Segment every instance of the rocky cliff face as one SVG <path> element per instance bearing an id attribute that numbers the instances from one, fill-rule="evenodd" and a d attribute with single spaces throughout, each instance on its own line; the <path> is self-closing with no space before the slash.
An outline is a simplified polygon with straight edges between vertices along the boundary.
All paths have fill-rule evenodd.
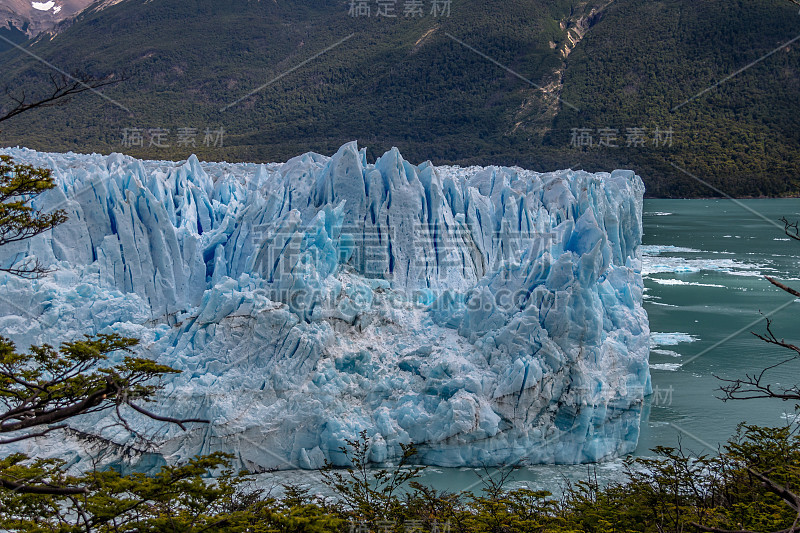
<path id="1" fill-rule="evenodd" d="M 44 32 L 56 32 L 62 24 L 70 20 L 90 6 L 101 8 L 111 4 L 116 3 L 122 0 L 43 0 L 39 1 L 25 0 L 4 0 L 0 6 L 0 27 L 13 27 L 24 32 L 29 38 L 33 38 Z"/>

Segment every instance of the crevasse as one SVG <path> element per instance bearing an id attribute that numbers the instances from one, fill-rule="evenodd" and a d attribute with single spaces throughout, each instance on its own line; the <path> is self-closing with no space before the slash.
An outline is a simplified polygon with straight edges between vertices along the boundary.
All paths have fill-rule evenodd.
<path id="1" fill-rule="evenodd" d="M 149 408 L 178 417 L 210 419 L 210 424 L 193 424 L 188 432 L 129 413 L 131 424 L 160 443 L 153 453 L 171 463 L 218 450 L 234 453 L 239 466 L 252 470 L 322 467 L 324 460 L 344 464 L 340 448 L 365 429 L 371 440 L 370 459 L 376 463 L 392 462 L 402 453 L 400 443 L 414 443 L 420 463 L 444 466 L 590 462 L 632 452 L 637 443 L 643 398 L 649 393 L 649 328 L 642 302 L 641 254 L 643 181 L 631 171 L 593 174 L 571 170 L 541 174 L 514 168 L 413 166 L 394 148 L 371 164 L 353 141 L 329 158 L 309 153 L 282 164 L 243 164 L 142 161 L 120 155 L 45 154 L 19 148 L 1 150 L 18 161 L 51 168 L 59 185 L 36 200 L 38 209 L 65 209 L 70 221 L 32 240 L 0 248 L 0 264 L 9 265 L 33 256 L 58 270 L 38 282 L 0 276 L 0 330 L 21 345 L 69 340 L 88 333 L 119 333 L 140 338 L 143 354 L 183 371 L 167 381 L 160 400 Z M 100 434 L 110 445 L 134 443 L 132 435 L 106 415 L 77 419 L 74 428 Z"/>

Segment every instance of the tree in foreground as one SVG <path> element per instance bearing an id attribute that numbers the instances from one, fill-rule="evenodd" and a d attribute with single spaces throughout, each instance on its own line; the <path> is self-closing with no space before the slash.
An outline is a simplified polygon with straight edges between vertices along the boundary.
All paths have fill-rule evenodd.
<path id="1" fill-rule="evenodd" d="M 171 368 L 133 354 L 137 340 L 113 335 L 98 335 L 73 342 L 65 342 L 58 350 L 48 345 L 31 347 L 27 352 L 20 352 L 12 341 L 0 335 L 0 507 L 0 528 L 4 531 L 165 531 L 164 520 L 180 531 L 191 531 L 198 527 L 209 528 L 208 515 L 218 521 L 222 503 L 234 508 L 231 472 L 224 472 L 215 484 L 206 484 L 201 477 L 226 465 L 226 456 L 212 455 L 192 460 L 187 465 L 166 467 L 152 478 L 137 474 L 123 476 L 110 469 L 71 476 L 62 460 L 32 458 L 22 453 L 11 453 L 25 442 L 67 429 L 69 421 L 81 416 L 112 410 L 118 423 L 133 431 L 125 419 L 124 410 L 129 409 L 152 419 L 181 426 L 206 420 L 181 420 L 155 413 L 144 406 L 161 388 L 160 378 L 177 372 Z M 0 246 L 27 240 L 52 229 L 66 220 L 64 211 L 45 213 L 32 207 L 33 200 L 55 186 L 50 170 L 15 163 L 9 156 L 0 156 Z M 0 123 L 28 110 L 57 104 L 74 95 L 112 82 L 71 78 L 62 80 L 53 79 L 53 92 L 43 99 L 30 101 L 24 95 L 14 99 L 15 105 L 0 118 Z M 25 278 L 40 278 L 49 272 L 35 259 L 0 267 L 1 271 Z M 117 352 L 125 353 L 121 363 L 109 364 L 109 356 Z"/>
<path id="2" fill-rule="evenodd" d="M 15 164 L 9 156 L 3 155 L 0 158 L 0 246 L 6 245 L 28 239 L 50 230 L 66 220 L 65 212 L 61 211 L 46 213 L 35 210 L 31 205 L 31 201 L 54 186 L 50 171 L 23 164 Z M 0 266 L 0 270 L 26 278 L 37 278 L 46 274 L 47 270 L 34 258 L 22 264 Z"/>
<path id="3" fill-rule="evenodd" d="M 166 466 L 151 477 L 140 473 L 124 475 L 112 469 L 103 470 L 94 465 L 87 472 L 71 474 L 64 460 L 36 458 L 15 451 L 28 442 L 68 430 L 69 423 L 78 417 L 110 411 L 119 425 L 136 434 L 125 418 L 128 411 L 185 429 L 188 424 L 209 422 L 197 419 L 177 419 L 145 407 L 162 388 L 162 379 L 178 371 L 147 358 L 135 356 L 137 340 L 114 335 L 98 335 L 62 344 L 59 349 L 44 344 L 21 352 L 11 340 L 0 335 L 0 531 L 119 532 L 154 532 L 339 531 L 344 519 L 315 503 L 278 502 L 249 487 L 245 477 L 228 469 L 230 457 L 220 453 L 194 458 L 184 465 Z M 47 214 L 32 207 L 35 199 L 55 185 L 51 171 L 13 162 L 8 156 L 0 156 L 0 246 L 27 240 L 52 229 L 67 220 L 62 210 Z M 53 94 L 40 101 L 16 100 L 16 106 L 7 114 L 0 117 L 0 122 L 29 109 L 46 106 L 89 89 L 87 83 L 76 80 L 70 84 L 54 83 Z M 40 278 L 50 272 L 35 259 L 0 267 L 0 271 L 30 279 Z"/>

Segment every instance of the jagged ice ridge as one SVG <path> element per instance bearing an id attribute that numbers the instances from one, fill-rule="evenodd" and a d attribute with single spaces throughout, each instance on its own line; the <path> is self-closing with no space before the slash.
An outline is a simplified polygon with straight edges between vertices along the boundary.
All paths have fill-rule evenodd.
<path id="1" fill-rule="evenodd" d="M 201 163 L 193 156 L 183 163 L 142 161 L 121 155 L 44 154 L 20 148 L 0 150 L 18 161 L 51 168 L 59 186 L 38 198 L 37 209 L 66 209 L 68 222 L 32 240 L 0 248 L 0 265 L 18 264 L 34 257 L 57 270 L 40 281 L 0 276 L 0 331 L 23 347 L 35 342 L 57 344 L 90 333 L 117 333 L 142 339 L 141 353 L 183 371 L 168 380 L 161 399 L 149 408 L 178 417 L 210 419 L 210 424 L 194 424 L 186 431 L 130 413 L 132 424 L 161 443 L 154 452 L 159 461 L 180 462 L 196 454 L 221 450 L 234 453 L 240 466 L 252 470 L 321 467 L 325 460 L 344 465 L 340 447 L 365 429 L 371 440 L 370 461 L 387 464 L 402 455 L 400 443 L 414 443 L 421 463 L 451 467 L 529 463 L 574 463 L 602 460 L 635 450 L 643 400 L 650 391 L 648 320 L 642 305 L 641 251 L 643 182 L 629 170 L 594 174 L 571 170 L 541 174 L 516 168 L 413 166 L 393 148 L 371 165 L 356 143 L 347 143 L 332 158 L 310 153 L 276 165 Z M 121 445 L 133 443 L 132 435 L 103 415 L 79 418 L 72 426 Z"/>

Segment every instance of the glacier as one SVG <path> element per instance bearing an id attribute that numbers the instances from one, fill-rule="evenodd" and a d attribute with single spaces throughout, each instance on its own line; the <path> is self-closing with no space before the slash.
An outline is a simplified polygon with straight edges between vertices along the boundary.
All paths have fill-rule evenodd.
<path id="1" fill-rule="evenodd" d="M 201 163 L 194 155 L 184 162 L 144 161 L 121 155 L 48 154 L 15 147 L 0 150 L 18 161 L 52 169 L 58 186 L 36 199 L 36 209 L 64 209 L 70 220 L 35 239 L 0 247 L 0 265 L 9 266 L 36 258 L 54 271 L 38 281 L 0 274 L 0 332 L 21 346 L 72 340 L 87 334 L 113 332 L 141 339 L 140 353 L 183 372 L 168 379 L 153 410 L 176 417 L 209 419 L 210 424 L 192 424 L 185 430 L 131 413 L 126 414 L 132 426 L 158 443 L 146 451 L 150 461 L 179 463 L 197 454 L 224 451 L 234 454 L 236 464 L 253 472 L 347 464 L 341 448 L 365 430 L 370 440 L 369 461 L 388 465 L 402 455 L 401 443 L 415 444 L 418 463 L 450 467 L 545 463 L 566 464 L 601 461 L 632 452 L 637 442 L 644 399 L 650 392 L 648 319 L 642 305 L 642 180 L 631 171 L 592 173 L 569 170 L 545 173 L 502 167 L 455 167 L 409 164 L 395 148 L 368 164 L 366 150 L 351 142 L 330 157 L 309 153 L 279 164 Z M 135 447 L 136 437 L 105 413 L 75 419 L 73 430 L 99 435 L 108 447 Z M 34 444 L 62 452 L 69 437 Z"/>

